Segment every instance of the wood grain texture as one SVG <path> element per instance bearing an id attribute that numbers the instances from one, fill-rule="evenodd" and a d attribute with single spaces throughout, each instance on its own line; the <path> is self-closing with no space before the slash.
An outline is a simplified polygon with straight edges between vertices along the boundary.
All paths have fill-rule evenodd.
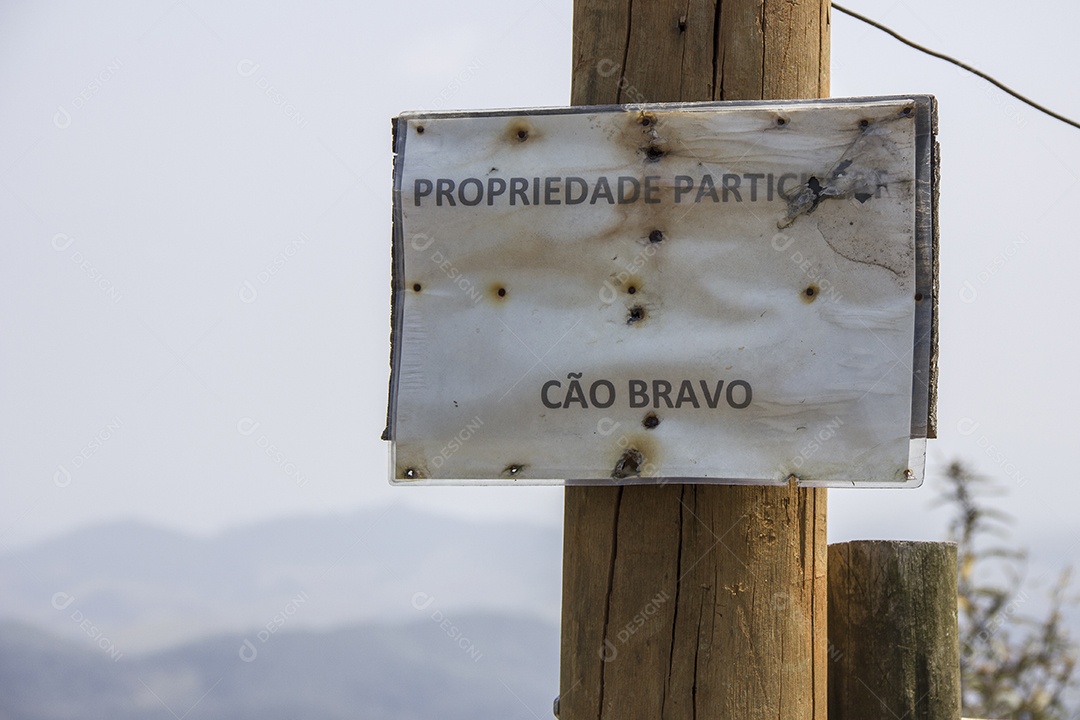
<path id="1" fill-rule="evenodd" d="M 779 488 L 667 484 L 662 486 L 566 488 L 561 717 L 750 718 L 824 718 L 827 648 L 825 633 L 826 553 L 824 492 Z"/>
<path id="2" fill-rule="evenodd" d="M 577 0 L 574 7 L 572 105 L 675 101 L 825 98 L 829 91 L 830 4 L 819 0 L 683 0 L 679 3 L 668 0 Z"/>
<path id="3" fill-rule="evenodd" d="M 562 720 L 643 718 L 824 719 L 827 699 L 826 570 L 826 491 L 783 488 L 668 484 L 663 486 L 567 487 L 565 493 L 562 647 L 559 712 Z M 572 104 L 597 104 L 678 101 L 813 98 L 828 94 L 829 2 L 822 0 L 574 0 Z"/>
<path id="4" fill-rule="evenodd" d="M 832 664 L 830 668 L 829 720 L 861 720 L 872 717 L 900 717 L 915 720 L 955 720 L 960 716 L 961 695 L 957 617 L 957 549 L 954 543 L 859 541 L 829 546 L 829 629 Z"/>

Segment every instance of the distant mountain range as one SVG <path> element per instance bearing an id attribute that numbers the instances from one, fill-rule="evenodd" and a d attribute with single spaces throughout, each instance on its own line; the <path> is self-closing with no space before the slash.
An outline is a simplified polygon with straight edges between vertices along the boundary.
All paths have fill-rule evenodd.
<path id="1" fill-rule="evenodd" d="M 203 539 L 139 524 L 112 524 L 80 531 L 0 556 L 0 720 L 181 719 L 383 718 L 392 720 L 548 718 L 558 687 L 561 538 L 559 528 L 454 520 L 395 507 L 382 511 L 268 521 Z"/>
<path id="2" fill-rule="evenodd" d="M 125 655 L 161 649 L 226 633 L 253 633 L 276 622 L 293 603 L 297 606 L 287 617 L 287 629 L 327 629 L 345 625 L 414 621 L 437 611 L 450 616 L 464 612 L 486 612 L 558 623 L 561 575 L 561 530 L 524 524 L 466 522 L 394 507 L 348 515 L 282 519 L 234 529 L 207 540 L 139 524 L 112 524 L 80 531 L 0 556 L 0 620 L 12 620 L 94 648 L 104 641 Z"/>
<path id="3" fill-rule="evenodd" d="M 16 720 L 144 720 L 173 717 L 191 720 L 269 720 L 375 718 L 390 720 L 503 720 L 551 718 L 551 703 L 558 691 L 558 628 L 542 621 L 483 614 L 462 614 L 447 622 L 439 613 L 424 612 L 425 618 L 403 625 L 363 625 L 322 632 L 284 629 L 261 639 L 256 635 L 229 634 L 153 653 L 115 656 L 93 644 L 60 639 L 25 625 L 0 622 L 0 718 Z"/>

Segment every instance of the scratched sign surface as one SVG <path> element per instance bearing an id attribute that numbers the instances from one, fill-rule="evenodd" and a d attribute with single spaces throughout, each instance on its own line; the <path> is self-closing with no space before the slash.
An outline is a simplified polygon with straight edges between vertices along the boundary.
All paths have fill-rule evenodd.
<path id="1" fill-rule="evenodd" d="M 388 421 L 392 481 L 406 484 L 711 482 L 843 486 L 903 486 L 921 483 L 925 437 L 933 435 L 933 114 L 933 98 L 912 96 L 804 102 L 679 104 L 471 113 L 408 113 L 396 118 L 391 375 Z"/>

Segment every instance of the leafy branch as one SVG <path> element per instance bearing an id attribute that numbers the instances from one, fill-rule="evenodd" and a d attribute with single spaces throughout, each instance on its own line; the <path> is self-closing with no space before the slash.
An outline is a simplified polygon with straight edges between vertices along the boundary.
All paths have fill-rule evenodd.
<path id="1" fill-rule="evenodd" d="M 952 506 L 956 511 L 949 524 L 949 537 L 958 543 L 958 610 L 964 715 L 972 717 L 1030 720 L 1066 720 L 1070 717 L 1068 691 L 1079 687 L 1073 675 L 1077 659 L 1077 647 L 1064 625 L 1063 609 L 1079 601 L 1068 593 L 1071 572 L 1065 568 L 1048 594 L 1049 609 L 1041 620 L 1021 611 L 1030 598 L 1022 586 L 1027 554 L 1006 544 L 1011 517 L 986 505 L 984 498 L 1003 495 L 1001 487 L 989 478 L 973 473 L 956 461 L 949 466 L 941 502 Z"/>

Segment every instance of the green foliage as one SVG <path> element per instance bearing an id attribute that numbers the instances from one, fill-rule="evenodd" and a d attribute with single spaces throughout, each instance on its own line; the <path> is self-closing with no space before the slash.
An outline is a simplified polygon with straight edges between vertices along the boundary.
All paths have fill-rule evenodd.
<path id="1" fill-rule="evenodd" d="M 1064 625 L 1062 609 L 1078 600 L 1068 595 L 1069 569 L 1064 569 L 1048 594 L 1049 606 L 1044 617 L 1039 620 L 1024 611 L 1030 596 L 1021 587 L 1026 554 L 1005 544 L 1011 517 L 986 505 L 985 497 L 1001 494 L 1001 488 L 988 478 L 974 474 L 959 462 L 952 463 L 946 472 L 947 485 L 942 499 L 957 511 L 949 525 L 950 538 L 958 543 L 959 561 L 958 586 L 959 627 L 964 716 L 969 717 L 1026 720 L 1065 720 L 1070 717 L 1068 691 L 1078 688 L 1073 673 L 1078 650 Z"/>

